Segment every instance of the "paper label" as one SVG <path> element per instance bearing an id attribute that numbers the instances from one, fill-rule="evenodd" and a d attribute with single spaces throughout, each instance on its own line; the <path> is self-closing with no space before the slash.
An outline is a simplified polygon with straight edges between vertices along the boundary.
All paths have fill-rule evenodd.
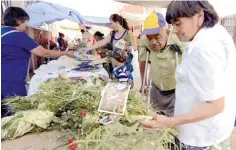
<path id="1" fill-rule="evenodd" d="M 126 44 L 125 40 L 122 39 L 118 41 L 114 46 L 118 48 L 123 50 L 124 49 L 125 49 Z"/>

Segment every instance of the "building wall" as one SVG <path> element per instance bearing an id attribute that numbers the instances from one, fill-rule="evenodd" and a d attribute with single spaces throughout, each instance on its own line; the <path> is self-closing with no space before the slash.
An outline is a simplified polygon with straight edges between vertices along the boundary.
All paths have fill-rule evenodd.
<path id="1" fill-rule="evenodd" d="M 236 14 L 233 15 L 229 16 L 228 16 L 221 19 L 221 24 L 225 27 L 228 32 L 232 37 L 235 43 L 236 46 Z"/>
<path id="2" fill-rule="evenodd" d="M 235 25 L 234 32 L 234 42 L 236 46 L 236 27 Z"/>
<path id="3" fill-rule="evenodd" d="M 26 2 L 24 1 L 12 1 L 11 4 L 11 6 L 16 7 L 20 7 L 24 9 L 26 8 L 24 3 Z"/>
<path id="4" fill-rule="evenodd" d="M 6 9 L 7 8 L 12 6 L 16 7 L 20 7 L 24 9 L 33 4 L 33 3 L 40 2 L 40 0 L 26 0 L 22 1 L 22 0 L 21 1 L 9 0 L 4 0 L 2 1 L 1 2 L 1 15 L 3 14 Z"/>
<path id="5" fill-rule="evenodd" d="M 5 1 L 1 1 L 1 16 L 3 14 L 6 9 L 7 8 L 11 6 L 11 2 L 13 1 L 10 0 L 3 0 Z"/>

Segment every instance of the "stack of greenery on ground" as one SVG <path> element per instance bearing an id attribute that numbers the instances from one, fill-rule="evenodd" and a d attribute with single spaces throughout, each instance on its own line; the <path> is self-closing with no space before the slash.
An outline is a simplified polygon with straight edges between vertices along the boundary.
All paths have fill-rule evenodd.
<path id="1" fill-rule="evenodd" d="M 135 122 L 138 120 L 143 118 L 152 119 L 152 117 L 148 116 L 152 110 L 148 105 L 141 100 L 139 92 L 134 90 L 130 91 L 128 98 L 127 108 L 124 116 L 120 116 L 119 119 L 111 124 L 105 126 L 100 124 L 99 119 L 107 115 L 106 113 L 101 113 L 97 111 L 101 97 L 101 91 L 106 85 L 108 83 L 98 78 L 88 78 L 90 79 L 82 80 L 53 79 L 41 85 L 39 92 L 35 95 L 24 97 L 13 97 L 5 100 L 6 104 L 17 114 L 13 116 L 2 119 L 2 139 L 13 139 L 30 132 L 41 132 L 53 129 L 69 132 L 71 133 L 81 149 L 113 149 L 139 149 L 139 145 L 145 143 L 151 146 L 156 147 L 162 145 L 167 148 L 167 143 L 173 143 L 173 138 L 176 134 L 175 129 L 153 130 L 151 134 L 146 134 L 144 128 Z"/>

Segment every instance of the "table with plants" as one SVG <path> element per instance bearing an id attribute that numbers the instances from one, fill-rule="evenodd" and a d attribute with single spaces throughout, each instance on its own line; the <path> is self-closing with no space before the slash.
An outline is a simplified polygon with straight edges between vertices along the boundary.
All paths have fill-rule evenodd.
<path id="1" fill-rule="evenodd" d="M 19 150 L 19 149 L 50 150 L 102 150 L 138 150 L 142 149 L 153 150 L 168 150 L 171 146 L 175 148 L 174 138 L 177 134 L 176 129 L 171 128 L 167 129 L 146 129 L 137 122 L 141 119 L 152 119 L 157 112 L 148 104 L 142 100 L 141 95 L 138 90 L 132 89 L 128 86 L 122 89 L 128 89 L 125 95 L 120 91 L 108 90 L 108 92 L 104 92 L 109 85 L 116 85 L 120 84 L 102 77 L 96 74 L 84 77 L 72 77 L 58 74 L 59 76 L 52 78 L 48 78 L 42 82 L 40 84 L 36 91 L 25 97 L 10 97 L 4 100 L 3 104 L 8 105 L 9 110 L 16 113 L 12 116 L 6 117 L 1 119 L 1 129 L 2 149 Z M 122 114 L 115 114 L 99 110 L 99 104 L 105 105 L 109 98 L 104 98 L 105 93 L 111 97 L 120 99 L 119 94 L 125 97 L 125 105 L 115 104 L 111 110 L 115 109 Z M 88 58 L 82 58 L 83 54 L 80 59 L 87 62 Z M 90 62 L 96 68 L 94 61 Z M 103 97 L 106 101 L 102 103 Z M 80 67 L 76 69 L 82 69 Z M 122 86 L 116 88 L 124 87 Z"/>

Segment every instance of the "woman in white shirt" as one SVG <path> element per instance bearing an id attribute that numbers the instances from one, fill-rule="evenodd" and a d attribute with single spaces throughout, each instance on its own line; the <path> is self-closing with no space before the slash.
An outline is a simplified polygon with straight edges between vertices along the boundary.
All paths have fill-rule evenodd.
<path id="1" fill-rule="evenodd" d="M 236 80 L 236 50 L 232 38 L 225 29 L 225 28 L 218 24 L 219 18 L 212 5 L 207 1 L 172 1 L 168 7 L 166 15 L 166 21 L 172 24 L 179 39 L 185 42 L 190 41 L 189 45 L 182 56 L 182 63 L 177 66 L 176 73 L 176 77 L 177 83 L 176 88 L 175 117 L 168 117 L 160 115 L 156 115 L 154 120 L 141 120 L 140 123 L 144 126 L 154 128 L 159 128 L 178 127 L 179 134 L 178 139 L 176 138 L 177 143 L 181 143 L 183 150 L 210 150 L 214 147 L 218 147 L 218 149 L 225 150 L 229 149 L 229 141 L 224 148 L 220 147 L 224 141 L 230 138 L 231 133 L 233 129 L 236 113 L 236 94 L 235 90 Z"/>

